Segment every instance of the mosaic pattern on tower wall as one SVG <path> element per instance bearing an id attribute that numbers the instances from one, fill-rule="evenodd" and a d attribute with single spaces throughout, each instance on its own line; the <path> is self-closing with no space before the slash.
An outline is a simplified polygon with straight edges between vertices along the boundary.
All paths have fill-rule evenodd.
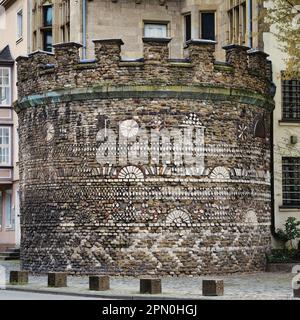
<path id="1" fill-rule="evenodd" d="M 244 47 L 228 48 L 227 53 L 233 62 L 227 65 L 203 64 L 203 56 L 213 57 L 213 44 L 190 43 L 191 61 L 174 63 L 166 61 L 167 42 L 145 41 L 145 62 L 122 62 L 119 57 L 121 41 L 104 41 L 96 45 L 96 62 L 85 64 L 79 62 L 77 44 L 69 44 L 55 48 L 55 56 L 39 53 L 19 60 L 19 77 L 24 80 L 19 86 L 20 96 L 17 107 L 20 126 L 20 154 L 22 241 L 21 253 L 24 269 L 38 272 L 61 271 L 90 274 L 95 273 L 128 275 L 147 274 L 193 275 L 264 270 L 265 254 L 270 245 L 270 115 L 272 104 L 265 56 L 259 53 L 256 58 L 265 67 L 265 76 L 251 71 L 251 65 L 241 70 L 246 54 Z M 32 86 L 32 78 L 26 80 L 26 71 L 38 61 L 46 66 L 39 69 L 36 81 L 43 80 L 44 87 Z M 85 89 L 83 78 L 98 85 L 98 89 Z M 128 76 L 129 90 L 123 82 L 125 75 L 134 73 L 135 80 Z M 78 80 L 69 87 L 62 85 L 62 78 L 67 83 L 72 78 Z M 62 52 L 69 55 L 69 61 L 63 60 Z M 250 88 L 255 79 L 257 88 Z M 208 77 L 214 80 L 208 86 Z M 187 83 L 188 74 L 192 80 Z"/>

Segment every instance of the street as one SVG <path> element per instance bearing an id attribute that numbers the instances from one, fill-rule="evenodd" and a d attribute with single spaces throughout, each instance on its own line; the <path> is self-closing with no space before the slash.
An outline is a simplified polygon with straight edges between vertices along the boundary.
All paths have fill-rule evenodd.
<path id="1" fill-rule="evenodd" d="M 9 290 L 0 290 L 0 300 L 94 300 L 93 298 L 81 297 L 77 297 L 65 295 L 47 294 L 41 294 L 37 293 L 25 292 Z"/>

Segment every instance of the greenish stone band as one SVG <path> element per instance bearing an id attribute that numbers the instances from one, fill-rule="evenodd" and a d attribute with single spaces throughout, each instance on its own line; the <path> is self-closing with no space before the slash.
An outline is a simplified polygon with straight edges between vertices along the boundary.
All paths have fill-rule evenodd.
<path id="1" fill-rule="evenodd" d="M 107 85 L 105 86 L 100 86 L 80 88 L 73 88 L 54 91 L 49 91 L 39 94 L 27 96 L 16 102 L 14 106 L 17 113 L 29 107 L 36 107 L 40 105 L 63 102 L 103 99 L 118 99 L 141 98 L 184 99 L 222 101 L 233 101 L 257 106 L 272 111 L 274 108 L 274 102 L 272 98 L 253 91 L 243 89 L 220 87 L 208 85 L 190 86 L 165 86 L 161 85 L 155 86 L 119 86 Z"/>

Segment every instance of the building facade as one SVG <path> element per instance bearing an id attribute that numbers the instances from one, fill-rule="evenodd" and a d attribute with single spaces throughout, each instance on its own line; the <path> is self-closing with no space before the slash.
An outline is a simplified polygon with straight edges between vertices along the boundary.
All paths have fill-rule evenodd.
<path id="1" fill-rule="evenodd" d="M 300 79 L 285 79 L 284 75 L 285 67 L 285 61 L 288 57 L 281 51 L 277 40 L 273 33 L 269 32 L 264 34 L 264 47 L 273 62 L 273 80 L 277 88 L 275 98 L 274 97 L 276 106 L 274 111 L 273 124 L 274 150 L 274 166 L 273 170 L 274 174 L 274 205 L 275 229 L 282 228 L 288 217 L 295 217 L 300 221 Z M 273 25 L 270 31 L 276 32 Z"/>
<path id="2" fill-rule="evenodd" d="M 54 0 L 50 1 L 38 0 L 32 0 L 32 50 L 41 49 L 47 51 L 52 51 L 52 44 L 69 41 L 74 41 L 83 44 L 81 57 L 85 59 L 93 56 L 92 40 L 100 37 L 107 38 L 113 38 L 118 37 L 123 39 L 124 43 L 121 54 L 125 58 L 136 58 L 142 55 L 142 37 L 146 36 L 163 37 L 172 37 L 170 48 L 170 57 L 184 57 L 184 45 L 187 40 L 194 39 L 208 39 L 217 41 L 216 51 L 218 58 L 224 58 L 223 45 L 233 43 L 261 49 L 261 42 L 258 36 L 259 27 L 258 18 L 259 7 L 256 0 L 131 0 L 96 0 L 90 1 Z"/>
<path id="3" fill-rule="evenodd" d="M 19 245 L 20 241 L 20 224 L 19 201 L 19 183 L 18 150 L 18 134 L 17 130 L 18 126 L 17 116 L 13 109 L 13 103 L 17 98 L 17 94 L 16 79 L 17 79 L 15 58 L 20 55 L 27 53 L 29 49 L 27 39 L 29 33 L 28 26 L 29 21 L 28 16 L 28 1 L 22 0 L 11 1 L 11 0 L 0 1 L 1 10 L 0 27 L 0 246 L 10 245 L 8 246 Z"/>

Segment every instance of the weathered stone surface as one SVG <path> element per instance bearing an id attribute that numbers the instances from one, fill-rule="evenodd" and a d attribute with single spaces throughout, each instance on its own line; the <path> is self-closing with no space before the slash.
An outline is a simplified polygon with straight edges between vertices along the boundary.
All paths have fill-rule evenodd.
<path id="1" fill-rule="evenodd" d="M 90 276 L 89 279 L 89 290 L 98 291 L 105 291 L 110 289 L 110 280 L 109 276 Z"/>
<path id="2" fill-rule="evenodd" d="M 300 298 L 300 288 L 298 289 L 293 289 L 293 293 L 295 298 Z"/>
<path id="3" fill-rule="evenodd" d="M 222 296 L 224 293 L 224 285 L 223 280 L 203 280 L 202 283 L 202 292 L 203 296 Z"/>
<path id="4" fill-rule="evenodd" d="M 48 273 L 48 287 L 67 287 L 67 273 L 59 272 L 50 272 L 52 273 Z"/>
<path id="5" fill-rule="evenodd" d="M 189 59 L 182 62 L 167 62 L 168 39 L 145 41 L 145 61 L 121 62 L 120 53 L 122 43 L 119 39 L 95 40 L 96 62 L 83 63 L 76 61 L 78 45 L 73 43 L 58 48 L 54 55 L 39 53 L 18 59 L 19 99 L 16 108 L 19 117 L 22 239 L 21 252 L 23 269 L 37 272 L 64 271 L 71 273 L 137 275 L 195 275 L 217 273 L 246 272 L 265 270 L 265 253 L 270 246 L 270 114 L 273 107 L 269 80 L 263 75 L 254 73 L 249 69 L 246 48 L 233 47 L 226 64 L 216 65 L 213 59 L 214 42 L 192 41 L 188 44 L 191 54 Z M 258 123 L 266 128 L 264 137 L 256 137 L 255 132 Z M 64 49 L 71 59 L 65 62 Z"/>
<path id="6" fill-rule="evenodd" d="M 28 282 L 28 276 L 30 274 L 26 271 L 10 271 L 10 284 L 27 284 Z"/>
<path id="7" fill-rule="evenodd" d="M 161 294 L 162 292 L 162 290 L 161 279 L 155 279 L 147 278 L 145 279 L 140 279 L 140 293 L 143 294 Z"/>

